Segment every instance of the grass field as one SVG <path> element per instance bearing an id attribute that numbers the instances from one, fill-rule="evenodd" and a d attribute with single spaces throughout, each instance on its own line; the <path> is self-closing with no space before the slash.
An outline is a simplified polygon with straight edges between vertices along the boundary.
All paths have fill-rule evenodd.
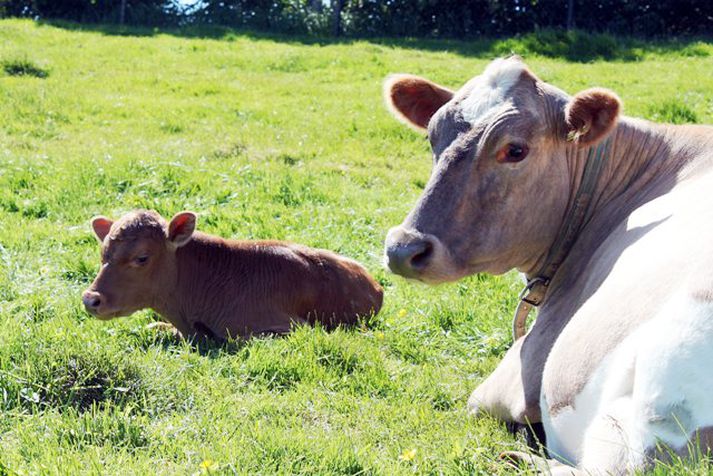
<path id="1" fill-rule="evenodd" d="M 379 264 L 385 231 L 402 220 L 428 179 L 430 160 L 427 140 L 393 120 L 382 105 L 380 83 L 389 72 L 412 72 L 455 87 L 480 71 L 492 57 L 511 51 L 522 53 L 536 74 L 570 92 L 596 85 L 612 88 L 623 98 L 627 114 L 680 122 L 713 122 L 713 45 L 703 41 L 648 44 L 602 38 L 575 38 L 571 44 L 537 38 L 466 43 L 428 41 L 316 42 L 240 34 L 224 30 L 158 33 L 150 30 L 111 31 L 3 20 L 0 26 L 0 474 L 412 474 L 507 474 L 509 470 L 495 459 L 499 452 L 522 445 L 496 421 L 469 419 L 464 408 L 470 391 L 493 369 L 509 345 L 509 325 L 519 286 L 516 275 L 475 277 L 435 288 L 409 283 L 386 273 Z M 269 338 L 217 346 L 193 346 L 145 326 L 158 317 L 147 311 L 110 322 L 99 322 L 83 312 L 80 295 L 99 267 L 98 245 L 88 224 L 96 213 L 116 217 L 136 207 L 153 208 L 167 216 L 186 208 L 199 213 L 199 229 L 227 237 L 285 239 L 334 250 L 363 262 L 385 287 L 385 308 L 374 321 L 357 329 L 332 332 L 302 327 L 287 338 Z M 709 474 L 705 464 L 658 467 L 658 474 Z"/>

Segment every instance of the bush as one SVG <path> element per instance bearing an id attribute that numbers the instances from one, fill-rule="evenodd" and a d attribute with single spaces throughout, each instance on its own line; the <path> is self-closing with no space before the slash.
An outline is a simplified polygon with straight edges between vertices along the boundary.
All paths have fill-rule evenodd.
<path id="1" fill-rule="evenodd" d="M 620 59 L 631 60 L 636 58 L 635 50 L 625 47 L 619 39 L 607 34 L 590 34 L 580 31 L 569 31 L 548 29 L 530 33 L 502 41 L 495 45 L 495 52 L 500 55 L 515 53 L 523 55 L 537 55 L 555 58 L 561 58 L 573 61 L 586 62 L 601 59 L 607 60 Z"/>
<path id="2" fill-rule="evenodd" d="M 479 38 L 485 35 L 509 37 L 542 29 L 565 28 L 568 15 L 567 2 L 556 0 L 332 0 L 326 4 L 321 0 L 206 0 L 187 6 L 177 0 L 127 0 L 126 23 L 153 26 L 208 24 L 294 34 L 326 35 L 334 31 L 333 5 L 338 1 L 342 2 L 341 31 L 347 36 L 363 37 L 368 36 L 465 38 Z M 676 35 L 710 35 L 713 30 L 713 3 L 708 0 L 629 0 L 625 2 L 618 0 L 574 0 L 574 26 L 585 31 L 656 37 Z M 119 19 L 120 2 L 116 0 L 0 0 L 0 16 L 20 16 L 88 22 L 117 23 Z"/>

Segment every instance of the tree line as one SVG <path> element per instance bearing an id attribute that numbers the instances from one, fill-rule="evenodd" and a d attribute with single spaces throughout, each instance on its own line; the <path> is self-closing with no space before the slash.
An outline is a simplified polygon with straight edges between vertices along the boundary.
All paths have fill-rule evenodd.
<path id="1" fill-rule="evenodd" d="M 66 20 L 83 23 L 117 23 L 148 26 L 216 25 L 264 31 L 322 36 L 372 37 L 377 36 L 398 37 L 475 38 L 483 36 L 511 36 L 541 29 L 576 28 L 585 31 L 651 37 L 713 35 L 713 0 L 188 0 L 0 0 L 0 16 L 14 16 Z"/>

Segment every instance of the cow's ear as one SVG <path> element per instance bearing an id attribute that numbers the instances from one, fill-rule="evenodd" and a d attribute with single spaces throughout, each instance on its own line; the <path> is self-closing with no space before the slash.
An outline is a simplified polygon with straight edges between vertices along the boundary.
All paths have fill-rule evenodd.
<path id="1" fill-rule="evenodd" d="M 570 100 L 565 109 L 565 117 L 567 129 L 567 140 L 571 141 L 583 146 L 595 144 L 604 138 L 615 127 L 621 108 L 621 102 L 617 95 L 610 90 L 599 88 L 592 88 L 579 93 Z"/>
<path id="2" fill-rule="evenodd" d="M 92 228 L 99 241 L 103 242 L 105 237 L 109 234 L 110 229 L 113 223 L 113 221 L 103 216 L 95 216 L 91 222 Z"/>
<path id="3" fill-rule="evenodd" d="M 177 248 L 183 246 L 191 240 L 196 224 L 196 216 L 193 212 L 185 211 L 176 214 L 170 221 L 168 229 L 168 241 L 173 244 Z"/>
<path id="4" fill-rule="evenodd" d="M 400 74 L 389 76 L 384 84 L 384 95 L 386 103 L 395 117 L 418 130 L 422 131 L 427 128 L 429 121 L 436 111 L 453 97 L 453 92 L 426 79 L 411 75 Z"/>

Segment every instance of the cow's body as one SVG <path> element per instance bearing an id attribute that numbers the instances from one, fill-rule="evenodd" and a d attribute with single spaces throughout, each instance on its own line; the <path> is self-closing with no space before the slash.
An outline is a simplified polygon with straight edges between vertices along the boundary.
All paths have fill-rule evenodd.
<path id="1" fill-rule="evenodd" d="M 674 450 L 685 449 L 695 430 L 713 425 L 713 406 L 708 399 L 713 390 L 713 292 L 713 254 L 705 252 L 713 241 L 713 170 L 709 169 L 713 158 L 713 131 L 699 127 L 701 145 L 708 139 L 710 148 L 696 151 L 687 157 L 681 151 L 674 155 L 667 146 L 659 149 L 662 161 L 676 162 L 669 170 L 656 173 L 653 186 L 628 185 L 631 191 L 602 206 L 558 273 L 532 331 L 508 353 L 502 369 L 512 373 L 508 378 L 498 370 L 471 398 L 472 411 L 487 410 L 490 405 L 508 408 L 500 416 L 523 423 L 543 420 L 550 454 L 569 462 L 580 462 L 589 471 L 597 469 L 615 472 L 624 455 L 633 467 L 644 465 L 657 436 L 665 439 Z M 499 395 L 501 378 L 524 382 L 522 392 Z M 625 416 L 630 426 L 613 438 L 612 417 Z M 677 133 L 676 128 L 650 127 L 639 122 L 642 134 Z M 636 159 L 629 153 L 622 153 L 614 147 L 611 160 L 621 165 Z M 604 453 L 623 451 L 629 443 L 629 449 L 599 465 Z M 628 129 L 629 119 L 623 118 L 617 129 Z M 680 387 L 687 382 L 699 398 Z M 589 459 L 585 458 L 587 445 L 593 449 Z M 652 176 L 640 179 L 650 185 Z M 663 136 L 663 144 L 673 138 Z M 633 444 L 638 435 L 644 439 Z M 615 425 L 624 425 L 620 418 Z"/>
<path id="2" fill-rule="evenodd" d="M 543 264 L 579 187 L 588 150 L 605 140 L 609 141 L 609 156 L 597 184 L 584 226 L 552 281 L 533 328 L 510 349 L 497 369 L 474 392 L 468 404 L 473 414 L 490 413 L 506 421 L 543 423 L 550 455 L 571 465 L 554 469 L 564 473 L 620 474 L 645 466 L 663 453 L 657 452 L 657 442 L 685 456 L 713 444 L 713 276 L 713 158 L 713 127 L 660 125 L 624 117 L 617 120 L 618 100 L 604 91 L 586 92 L 572 99 L 532 76 L 515 58 L 493 66 L 470 85 L 492 84 L 482 94 L 465 88 L 442 102 L 443 91 L 409 77 L 389 83 L 392 105 L 415 126 L 428 127 L 436 156 L 441 157 L 422 199 L 401 227 L 391 230 L 386 242 L 389 265 L 399 273 L 429 281 L 441 281 L 480 271 L 500 272 L 515 266 L 532 278 Z M 497 130 L 507 141 L 526 141 L 534 152 L 530 158 L 503 156 L 490 130 Z M 471 164 L 460 157 L 476 140 L 478 145 Z M 518 114 L 542 119 L 527 128 Z M 470 183 L 466 197 L 457 183 Z M 513 121 L 512 132 L 502 126 L 505 121 Z M 462 232 L 475 244 L 464 244 Z M 583 137 L 572 142 L 565 137 Z"/>
<path id="3" fill-rule="evenodd" d="M 141 232 L 141 227 L 163 226 L 159 217 L 153 213 L 148 219 L 138 212 L 123 218 L 102 238 L 104 251 L 102 271 L 85 295 L 85 306 L 99 317 L 125 315 L 144 307 L 152 308 L 185 335 L 205 335 L 216 338 L 241 337 L 264 333 L 287 333 L 294 324 L 318 322 L 326 328 L 353 324 L 361 317 L 367 317 L 380 311 L 383 294 L 381 288 L 357 262 L 326 250 L 319 250 L 291 243 L 275 241 L 245 241 L 227 240 L 197 232 L 190 234 L 190 240 L 178 246 L 161 246 L 162 232 L 158 231 L 151 236 Z M 131 266 L 131 259 L 149 253 L 157 263 Z M 130 286 L 129 280 L 142 282 L 143 291 L 122 293 Z M 158 268 L 130 279 L 129 272 L 139 273 L 150 264 Z M 113 246 L 127 248 L 126 253 L 106 252 Z M 134 243 L 149 240 L 157 241 L 150 247 Z M 144 224 L 126 226 L 126 221 L 140 222 Z M 120 275 L 122 265 L 128 268 Z"/>
<path id="4" fill-rule="evenodd" d="M 207 326 L 214 335 L 242 336 L 266 332 L 283 333 L 289 331 L 291 325 L 300 323 L 319 324 L 329 329 L 339 325 L 354 325 L 359 318 L 368 316 L 380 310 L 382 295 L 380 288 L 357 263 L 326 250 L 318 250 L 295 244 L 276 241 L 232 241 L 197 233 L 193 240 L 177 251 L 178 283 L 170 299 L 156 307 L 157 312 L 164 316 L 182 332 L 191 332 Z"/>

